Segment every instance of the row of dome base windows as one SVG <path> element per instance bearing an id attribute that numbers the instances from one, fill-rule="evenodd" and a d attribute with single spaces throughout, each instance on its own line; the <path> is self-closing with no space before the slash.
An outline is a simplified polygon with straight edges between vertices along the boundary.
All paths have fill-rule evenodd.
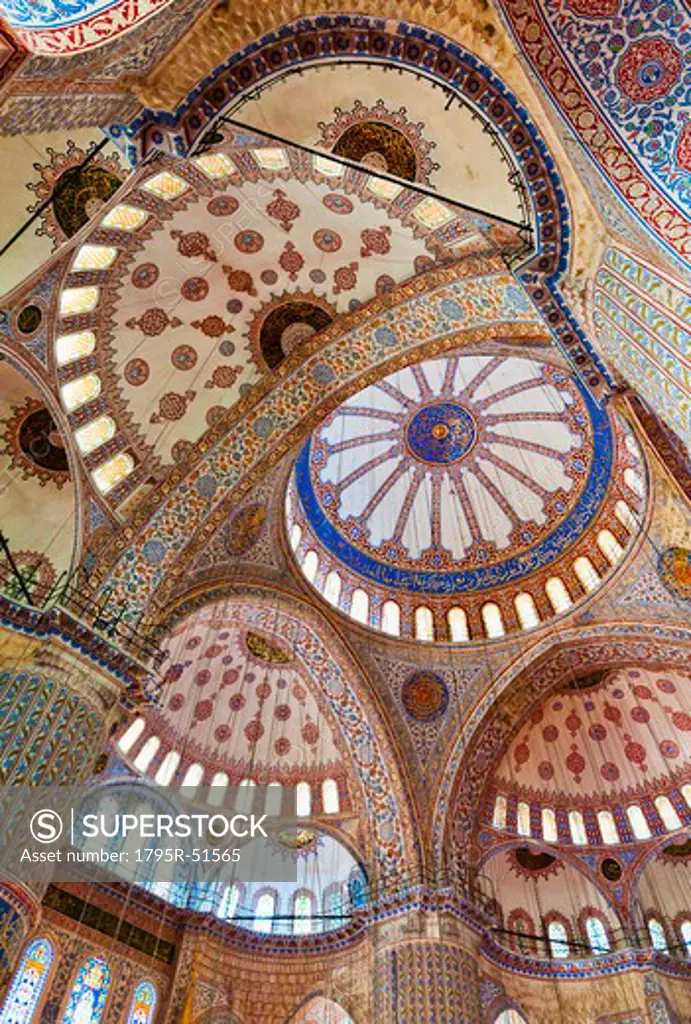
<path id="1" fill-rule="evenodd" d="M 96 336 L 91 329 L 62 333 L 55 341 L 55 359 L 59 371 L 93 354 L 96 346 Z M 96 400 L 102 392 L 102 378 L 94 371 L 61 384 L 60 395 L 64 409 L 69 414 Z M 92 470 L 91 476 L 99 492 L 104 495 L 114 490 L 135 469 L 135 462 L 130 452 L 122 451 L 109 457 Z M 93 285 L 76 285 L 62 290 L 59 302 L 59 316 L 64 319 L 79 316 L 87 316 L 96 310 L 101 296 L 100 289 Z M 75 430 L 75 440 L 82 455 L 91 455 L 116 436 L 117 426 L 109 415 L 101 414 Z M 77 250 L 70 269 L 71 274 L 90 273 L 108 270 L 119 256 L 116 246 L 84 244 Z M 118 204 L 101 221 L 101 228 L 131 232 L 141 227 L 150 217 L 147 210 L 125 204 Z M 162 199 L 173 200 L 190 187 L 189 183 L 168 172 L 163 172 L 142 183 L 143 188 Z"/>
<path id="2" fill-rule="evenodd" d="M 301 562 L 301 569 L 308 582 L 319 589 L 326 601 L 346 612 L 354 620 L 364 625 L 372 626 L 392 636 L 402 636 L 400 604 L 393 600 L 387 600 L 382 605 L 379 623 L 371 613 L 369 595 L 361 588 L 353 589 L 349 602 L 345 596 L 342 578 L 336 570 L 328 571 L 320 582 L 320 565 L 318 553 L 311 547 L 305 553 Z M 432 610 L 425 606 L 418 606 L 414 613 L 414 638 L 427 643 L 443 638 L 457 643 L 470 642 L 471 637 L 467 613 L 460 607 L 452 607 L 446 614 L 447 637 L 438 637 Z M 529 630 L 539 626 L 542 622 L 533 595 L 522 591 L 514 599 L 515 614 L 522 630 Z M 545 583 L 545 594 L 555 614 L 563 614 L 573 605 L 573 599 L 563 580 L 553 576 Z M 486 602 L 480 610 L 485 637 L 491 639 L 499 638 L 507 634 L 500 607 L 495 602 Z M 573 562 L 574 573 L 586 595 L 594 591 L 601 583 L 600 576 L 589 558 L 581 556 Z M 597 538 L 597 545 L 611 567 L 615 566 L 624 555 L 624 549 L 610 530 L 601 530 Z M 619 500 L 615 508 L 615 515 L 631 535 L 637 528 L 636 516 L 626 502 Z M 290 536 L 291 547 L 297 552 L 302 539 L 302 531 L 299 524 L 293 524 Z"/>
<path id="3" fill-rule="evenodd" d="M 179 752 L 171 749 L 163 758 L 154 775 L 154 782 L 165 787 L 170 786 L 173 782 L 181 760 Z M 324 814 L 338 814 L 340 810 L 340 798 L 336 779 L 326 778 L 321 785 L 321 806 Z M 132 762 L 134 767 L 143 774 L 147 773 L 162 741 L 157 737 L 149 736 Z M 295 812 L 298 817 L 309 817 L 313 812 L 314 804 L 310 782 L 302 781 L 295 786 Z M 225 802 L 226 790 L 230 783 L 229 776 L 224 772 L 217 772 L 211 779 L 206 801 L 213 806 L 220 806 Z M 187 769 L 179 785 L 189 799 L 193 797 L 201 785 L 204 777 L 204 767 L 198 763 L 193 763 Z M 136 718 L 118 742 L 119 748 L 125 755 L 132 749 L 144 730 L 146 721 L 142 718 Z M 281 814 L 283 786 L 279 782 L 268 783 L 265 804 L 265 813 Z M 237 783 L 241 787 L 255 787 L 256 781 L 248 778 Z M 251 794 L 245 799 L 239 793 L 235 805 L 252 803 Z"/>
<path id="4" fill-rule="evenodd" d="M 530 804 L 520 800 L 516 806 L 516 831 L 519 836 L 541 838 L 548 842 L 564 841 L 559 835 L 556 812 L 550 808 L 543 808 L 541 812 L 541 836 L 532 829 Z M 596 815 L 597 827 L 602 844 L 613 845 L 629 842 L 630 838 L 619 834 L 613 813 L 607 810 L 599 810 Z M 635 803 L 626 808 L 626 817 L 634 839 L 645 840 L 652 838 L 655 833 L 655 826 L 651 827 L 642 808 Z M 682 828 L 684 824 L 668 796 L 658 796 L 652 801 L 665 830 L 672 831 Z M 597 840 L 589 839 L 583 814 L 577 810 L 569 810 L 567 816 L 570 841 L 577 845 L 598 845 Z M 492 823 L 495 828 L 502 830 L 507 829 L 507 801 L 503 794 L 498 794 L 495 800 Z M 691 784 L 682 785 L 680 793 L 691 810 Z"/>
<path id="5" fill-rule="evenodd" d="M 555 959 L 574 959 L 582 958 L 586 949 L 593 956 L 608 955 L 612 950 L 613 946 L 607 927 L 600 917 L 594 915 L 586 918 L 583 924 L 586 942 L 575 941 L 566 923 L 561 920 L 551 920 L 547 927 L 547 941 L 550 955 Z M 650 944 L 657 952 L 670 953 L 673 946 L 681 949 L 687 958 L 691 958 L 691 919 L 683 920 L 678 927 L 678 937 L 670 944 L 665 928 L 657 918 L 651 916 L 646 919 L 646 928 Z M 510 934 L 512 948 L 525 955 L 535 955 L 544 940 L 540 940 L 535 934 L 533 923 L 529 920 L 519 919 L 513 923 Z"/>

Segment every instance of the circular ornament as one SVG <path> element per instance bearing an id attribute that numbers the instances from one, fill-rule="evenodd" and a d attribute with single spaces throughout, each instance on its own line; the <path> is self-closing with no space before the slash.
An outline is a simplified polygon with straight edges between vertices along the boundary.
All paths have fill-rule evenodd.
<path id="1" fill-rule="evenodd" d="M 182 296 L 189 301 L 196 302 L 204 300 L 207 296 L 209 291 L 209 285 L 205 278 L 201 277 L 193 277 L 184 282 L 181 289 Z"/>
<path id="2" fill-rule="evenodd" d="M 466 455 L 476 440 L 476 430 L 473 416 L 462 406 L 454 402 L 443 401 L 420 409 L 409 422 L 406 433 L 406 439 L 409 450 L 420 461 L 433 464 L 448 465 L 458 461 Z"/>
<path id="3" fill-rule="evenodd" d="M 402 688 L 401 698 L 406 711 L 411 718 L 418 722 L 427 723 L 437 720 L 443 716 L 447 709 L 449 698 L 448 688 L 444 680 L 435 673 L 424 671 L 416 673 L 407 679 Z"/>
<path id="4" fill-rule="evenodd" d="M 339 234 L 329 229 L 321 228 L 316 231 L 313 236 L 313 240 L 316 247 L 324 252 L 331 253 L 338 251 L 342 246 L 342 239 Z"/>
<path id="5" fill-rule="evenodd" d="M 658 559 L 658 573 L 663 584 L 675 597 L 684 600 L 691 600 L 691 550 L 684 547 L 670 547 L 661 552 Z"/>
<path id="6" fill-rule="evenodd" d="M 323 205 L 332 212 L 341 215 L 346 215 L 352 213 L 354 208 L 353 204 L 348 197 L 337 193 L 329 193 L 323 199 Z"/>
<path id="7" fill-rule="evenodd" d="M 131 282 L 134 287 L 141 289 L 150 287 L 155 284 L 159 276 L 159 269 L 157 265 L 151 262 L 147 262 L 135 268 L 131 275 Z"/>
<path id="8" fill-rule="evenodd" d="M 214 197 L 207 205 L 207 211 L 214 216 L 229 216 L 236 212 L 239 206 L 238 200 L 231 196 L 223 196 Z"/>
<path id="9" fill-rule="evenodd" d="M 681 76 L 682 66 L 682 55 L 678 49 L 667 40 L 661 37 L 652 37 L 631 43 L 620 59 L 616 74 L 618 84 L 625 96 L 634 103 L 649 103 L 665 96 L 670 92 Z"/>
<path id="10" fill-rule="evenodd" d="M 40 307 L 33 303 L 22 308 L 17 317 L 17 327 L 20 332 L 25 335 L 30 335 L 35 333 L 40 326 L 43 318 L 43 313 Z"/>
<path id="11" fill-rule="evenodd" d="M 247 254 L 253 254 L 259 252 L 262 248 L 264 244 L 264 238 L 259 232 L 251 230 L 240 231 L 235 237 L 234 240 L 235 247 L 241 252 Z"/>
<path id="12" fill-rule="evenodd" d="M 187 371 L 193 369 L 197 362 L 198 356 L 196 350 L 190 345 L 183 344 L 176 347 L 171 354 L 171 361 L 173 366 L 177 369 L 183 371 Z"/>
<path id="13" fill-rule="evenodd" d="M 125 379 L 131 386 L 136 387 L 145 384 L 149 377 L 149 365 L 144 359 L 136 358 L 131 360 L 126 364 L 124 372 Z"/>

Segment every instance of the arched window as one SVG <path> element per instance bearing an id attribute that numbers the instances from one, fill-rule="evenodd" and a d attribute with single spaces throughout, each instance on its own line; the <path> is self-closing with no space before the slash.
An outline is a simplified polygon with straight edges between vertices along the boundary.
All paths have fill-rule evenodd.
<path id="1" fill-rule="evenodd" d="M 588 840 L 582 813 L 576 810 L 571 810 L 568 815 L 569 824 L 572 840 L 574 844 L 583 845 L 587 845 Z"/>
<path id="2" fill-rule="evenodd" d="M 513 1008 L 505 1009 L 494 1019 L 494 1024 L 527 1024 L 526 1018 L 519 1012 Z"/>
<path id="3" fill-rule="evenodd" d="M 665 931 L 661 923 L 656 918 L 652 917 L 647 921 L 651 943 L 654 949 L 661 952 L 668 952 L 668 945 Z"/>
<path id="4" fill-rule="evenodd" d="M 326 928 L 334 927 L 341 924 L 345 920 L 344 909 L 345 902 L 344 895 L 344 889 L 342 885 L 338 883 L 332 883 L 327 889 L 324 895 L 324 909 L 327 919 L 325 923 Z"/>
<path id="5" fill-rule="evenodd" d="M 100 493 L 106 495 L 134 470 L 135 464 L 131 455 L 126 452 L 120 452 L 92 472 L 92 477 Z"/>
<path id="6" fill-rule="evenodd" d="M 556 959 L 563 959 L 568 958 L 570 954 L 570 950 L 567 931 L 563 923 L 554 920 L 549 923 L 548 930 L 548 935 L 552 957 Z"/>
<path id="7" fill-rule="evenodd" d="M 106 962 L 97 956 L 86 961 L 80 969 L 72 989 L 66 1009 L 62 1018 L 63 1024 L 98 1024 L 101 1020 L 110 982 L 110 970 Z"/>
<path id="8" fill-rule="evenodd" d="M 75 438 L 81 453 L 86 455 L 95 450 L 107 441 L 113 438 L 116 432 L 116 426 L 112 418 L 106 415 L 102 415 L 74 432 Z"/>
<path id="9" fill-rule="evenodd" d="M 542 833 L 544 841 L 553 842 L 558 842 L 558 834 L 555 811 L 550 808 L 543 808 L 542 813 Z"/>
<path id="10" fill-rule="evenodd" d="M 493 819 L 492 823 L 494 828 L 501 829 L 505 829 L 506 825 L 507 808 L 506 797 L 502 794 L 497 794 L 495 801 L 493 815 Z"/>
<path id="11" fill-rule="evenodd" d="M 517 616 L 522 629 L 527 630 L 536 627 L 541 623 L 534 600 L 531 594 L 523 592 L 518 594 L 514 601 Z"/>
<path id="12" fill-rule="evenodd" d="M 531 836 L 530 806 L 525 802 L 522 801 L 517 803 L 517 831 L 520 836 Z"/>
<path id="13" fill-rule="evenodd" d="M 296 551 L 299 546 L 302 535 L 302 531 L 299 524 L 295 523 L 292 527 L 290 537 L 290 543 L 293 550 Z"/>
<path id="14" fill-rule="evenodd" d="M 144 730 L 145 726 L 145 719 L 141 717 L 135 719 L 130 725 L 118 742 L 118 746 L 123 753 L 128 753 L 139 738 Z"/>
<path id="15" fill-rule="evenodd" d="M 329 814 L 337 814 L 339 811 L 339 799 L 338 786 L 336 780 L 332 779 L 325 779 L 322 784 L 322 802 L 324 813 Z"/>
<path id="16" fill-rule="evenodd" d="M 93 332 L 88 330 L 60 336 L 56 341 L 56 360 L 59 367 L 91 354 L 95 347 L 96 338 Z"/>
<path id="17" fill-rule="evenodd" d="M 634 494 L 641 498 L 644 497 L 645 491 L 643 480 L 640 474 L 630 467 L 624 470 L 624 480 L 626 484 Z"/>
<path id="18" fill-rule="evenodd" d="M 481 613 L 486 633 L 489 638 L 498 638 L 504 636 L 505 632 L 501 612 L 499 606 L 491 602 L 489 602 L 482 606 Z"/>
<path id="19" fill-rule="evenodd" d="M 312 898 L 308 893 L 300 892 L 295 895 L 294 902 L 293 934 L 310 934 L 312 930 Z"/>
<path id="20" fill-rule="evenodd" d="M 331 570 L 327 575 L 323 592 L 323 597 L 331 604 L 338 607 L 342 585 L 341 577 L 335 570 Z"/>
<path id="21" fill-rule="evenodd" d="M 155 736 L 150 736 L 146 741 L 133 763 L 135 768 L 142 773 L 146 772 L 157 751 L 160 746 L 161 742 L 159 738 Z"/>
<path id="22" fill-rule="evenodd" d="M 309 817 L 311 813 L 311 790 L 308 782 L 302 781 L 297 784 L 296 791 L 296 813 L 298 817 Z"/>
<path id="23" fill-rule="evenodd" d="M 430 609 L 425 606 L 419 606 L 415 611 L 415 635 L 417 640 L 422 641 L 433 641 L 435 636 L 433 615 Z"/>
<path id="24" fill-rule="evenodd" d="M 603 530 L 598 533 L 597 540 L 598 546 L 611 565 L 615 565 L 622 557 L 624 553 L 623 549 L 618 541 L 612 533 L 608 530 Z"/>
<path id="25" fill-rule="evenodd" d="M 61 318 L 90 312 L 96 307 L 99 299 L 99 288 L 94 286 L 81 286 L 83 287 L 65 288 L 60 295 L 59 310 Z"/>
<path id="26" fill-rule="evenodd" d="M 273 927 L 273 917 L 275 913 L 276 899 L 275 894 L 271 892 L 265 892 L 260 895 L 255 905 L 254 930 L 257 932 L 271 934 Z"/>
<path id="27" fill-rule="evenodd" d="M 562 579 L 558 577 L 552 577 L 545 583 L 545 591 L 554 611 L 558 614 L 566 611 L 573 603 L 569 593 Z"/>
<path id="28" fill-rule="evenodd" d="M 450 637 L 452 642 L 466 642 L 470 639 L 467 616 L 465 611 L 458 607 L 453 607 L 448 611 L 447 616 Z"/>
<path id="29" fill-rule="evenodd" d="M 53 960 L 54 955 L 52 946 L 46 938 L 36 938 L 28 945 L 0 1012 L 0 1024 L 30 1024 L 42 994 Z"/>
<path id="30" fill-rule="evenodd" d="M 177 769 L 180 759 L 180 754 L 176 751 L 172 750 L 166 754 L 155 776 L 155 782 L 162 786 L 168 786 L 172 780 Z"/>
<path id="31" fill-rule="evenodd" d="M 635 838 L 638 839 L 647 839 L 651 838 L 651 832 L 648 823 L 642 810 L 638 805 L 630 805 L 627 809 L 626 813 Z"/>
<path id="32" fill-rule="evenodd" d="M 218 807 L 222 805 L 225 797 L 229 781 L 228 773 L 222 772 L 217 772 L 212 778 L 210 787 L 208 791 L 207 798 L 208 803 L 213 806 Z"/>
<path id="33" fill-rule="evenodd" d="M 369 598 L 366 592 L 358 587 L 353 593 L 351 601 L 350 614 L 354 620 L 366 625 L 369 620 Z"/>
<path id="34" fill-rule="evenodd" d="M 184 795 L 191 798 L 196 792 L 202 780 L 204 772 L 202 765 L 198 763 L 193 763 L 187 770 L 181 784 L 182 788 L 187 791 Z"/>
<path id="35" fill-rule="evenodd" d="M 662 795 L 655 798 L 654 804 L 667 831 L 672 831 L 683 827 L 676 810 L 667 796 Z"/>
<path id="36" fill-rule="evenodd" d="M 688 807 L 691 809 L 691 784 L 686 784 L 681 787 L 681 793 Z"/>
<path id="37" fill-rule="evenodd" d="M 598 824 L 603 843 L 609 845 L 618 844 L 620 840 L 612 813 L 606 810 L 600 810 L 597 815 Z"/>
<path id="38" fill-rule="evenodd" d="M 599 917 L 591 916 L 585 920 L 585 927 L 588 940 L 591 950 L 594 955 L 601 955 L 611 952 L 611 947 L 605 926 L 602 920 Z"/>
<path id="39" fill-rule="evenodd" d="M 687 956 L 691 957 L 691 920 L 686 920 L 681 923 L 680 929 L 681 937 L 686 949 Z"/>
<path id="40" fill-rule="evenodd" d="M 232 919 L 236 911 L 240 896 L 240 887 L 235 883 L 229 885 L 225 888 L 218 912 L 218 917 L 224 920 L 228 920 Z"/>
<path id="41" fill-rule="evenodd" d="M 277 782 L 272 782 L 267 786 L 264 810 L 266 814 L 273 815 L 280 815 L 282 807 L 283 794 L 282 785 Z"/>
<path id="42" fill-rule="evenodd" d="M 154 985 L 148 981 L 144 981 L 139 984 L 135 991 L 127 1022 L 127 1024 L 151 1024 L 153 1017 L 156 1004 L 156 990 Z"/>
<path id="43" fill-rule="evenodd" d="M 614 511 L 617 518 L 631 535 L 635 534 L 638 528 L 638 521 L 635 514 L 627 503 L 623 500 L 617 500 Z"/>
<path id="44" fill-rule="evenodd" d="M 600 580 L 598 574 L 589 558 L 582 556 L 575 560 L 573 565 L 574 571 L 585 592 L 588 593 L 594 590 L 598 587 Z"/>
<path id="45" fill-rule="evenodd" d="M 382 605 L 381 627 L 382 631 L 394 636 L 400 636 L 400 606 L 394 601 L 388 600 Z"/>
<path id="46" fill-rule="evenodd" d="M 235 804 L 236 810 L 240 813 L 250 813 L 254 800 L 254 794 L 253 790 L 257 783 L 252 778 L 246 778 L 239 781 Z"/>
<path id="47" fill-rule="evenodd" d="M 99 376 L 95 374 L 90 374 L 64 384 L 60 390 L 63 405 L 67 412 L 71 412 L 97 397 L 101 390 L 101 381 Z"/>
<path id="48" fill-rule="evenodd" d="M 310 583 L 314 583 L 314 582 L 318 568 L 318 555 L 312 548 L 306 553 L 302 568 L 305 577 Z"/>

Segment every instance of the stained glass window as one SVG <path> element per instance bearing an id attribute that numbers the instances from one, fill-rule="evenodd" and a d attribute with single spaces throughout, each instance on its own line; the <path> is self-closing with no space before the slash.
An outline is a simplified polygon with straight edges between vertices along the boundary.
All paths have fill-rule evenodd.
<path id="1" fill-rule="evenodd" d="M 662 924 L 654 918 L 648 919 L 648 928 L 652 945 L 655 950 L 662 952 L 668 952 L 667 938 Z"/>
<path id="2" fill-rule="evenodd" d="M 110 969 L 104 960 L 95 957 L 85 961 L 78 974 L 62 1019 L 63 1024 L 98 1024 L 101 1020 L 110 982 Z"/>
<path id="3" fill-rule="evenodd" d="M 592 951 L 595 955 L 601 955 L 610 952 L 611 947 L 607 933 L 603 923 L 598 917 L 589 917 L 585 923 L 586 930 L 590 947 Z"/>
<path id="4" fill-rule="evenodd" d="M 691 921 L 685 919 L 682 923 L 680 928 L 682 939 L 686 948 L 687 954 L 691 958 Z"/>
<path id="5" fill-rule="evenodd" d="M 156 1003 L 156 990 L 154 985 L 148 981 L 144 981 L 138 985 L 133 998 L 127 1024 L 149 1024 L 153 1020 L 153 1016 Z"/>
<path id="6" fill-rule="evenodd" d="M 563 959 L 569 957 L 570 950 L 567 933 L 563 923 L 556 921 L 551 921 L 548 927 L 548 933 L 551 950 L 553 957 Z"/>
<path id="7" fill-rule="evenodd" d="M 51 945 L 46 939 L 38 938 L 31 942 L 24 955 L 21 965 L 14 978 L 0 1015 L 0 1024 L 30 1024 L 42 993 L 53 958 L 53 950 Z"/>
<path id="8" fill-rule="evenodd" d="M 307 934 L 311 933 L 312 927 L 312 901 L 310 896 L 305 893 L 300 893 L 295 896 L 293 930 L 294 934 Z"/>
<path id="9" fill-rule="evenodd" d="M 228 920 L 232 919 L 236 911 L 240 894 L 240 890 L 237 884 L 233 883 L 225 889 L 219 910 L 218 915 L 221 919 Z"/>

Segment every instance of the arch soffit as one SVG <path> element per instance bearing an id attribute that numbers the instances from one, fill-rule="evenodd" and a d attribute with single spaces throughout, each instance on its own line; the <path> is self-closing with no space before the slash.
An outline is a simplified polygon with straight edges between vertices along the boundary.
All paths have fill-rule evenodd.
<path id="1" fill-rule="evenodd" d="M 124 538 L 117 539 L 94 574 L 101 584 L 108 581 L 136 614 L 155 596 L 159 608 L 184 576 L 186 566 L 239 501 L 271 468 L 343 401 L 377 379 L 410 364 L 458 348 L 474 347 L 511 337 L 519 341 L 546 345 L 552 341 L 523 288 L 498 260 L 470 258 L 458 264 L 437 268 L 372 301 L 319 333 L 233 407 L 227 420 L 209 430 L 199 443 L 197 464 L 173 469 L 160 490 L 155 492 L 133 517 L 130 536 L 135 538 L 126 549 Z M 460 330 L 439 310 L 446 301 L 461 311 L 465 328 Z M 425 321 L 424 342 L 414 321 Z M 214 504 L 215 494 L 223 494 L 223 499 Z"/>
<path id="2" fill-rule="evenodd" d="M 225 584 L 193 590 L 181 595 L 168 611 L 172 622 L 178 621 L 202 606 L 224 598 L 248 604 L 265 601 L 265 609 L 257 609 L 250 623 L 281 634 L 284 638 L 299 647 L 301 658 L 313 677 L 323 684 L 323 696 L 339 728 L 357 777 L 361 792 L 361 805 L 367 808 L 370 827 L 367 858 L 381 880 L 404 879 L 420 856 L 414 837 L 418 833 L 412 826 L 416 811 L 407 774 L 400 770 L 404 762 L 394 736 L 390 732 L 386 718 L 368 682 L 366 673 L 353 653 L 319 610 L 292 594 L 282 593 L 273 586 L 268 590 L 260 586 Z M 359 852 L 351 850 L 356 859 L 362 858 Z"/>
<path id="3" fill-rule="evenodd" d="M 580 673 L 604 669 L 613 670 L 642 663 L 649 667 L 687 670 L 691 647 L 691 630 L 654 623 L 607 622 L 587 627 L 573 627 L 557 635 L 545 636 L 525 651 L 489 685 L 469 714 L 447 759 L 438 790 L 434 815 L 434 857 L 440 866 L 452 850 L 470 843 L 478 824 L 482 796 L 491 767 L 501 759 L 511 738 L 534 703 Z"/>
<path id="4" fill-rule="evenodd" d="M 640 885 L 646 870 L 664 852 L 665 848 L 691 840 L 691 828 L 687 826 L 672 834 L 659 837 L 658 841 L 648 846 L 633 869 L 629 886 L 629 914 L 633 918 L 635 905 Z"/>

